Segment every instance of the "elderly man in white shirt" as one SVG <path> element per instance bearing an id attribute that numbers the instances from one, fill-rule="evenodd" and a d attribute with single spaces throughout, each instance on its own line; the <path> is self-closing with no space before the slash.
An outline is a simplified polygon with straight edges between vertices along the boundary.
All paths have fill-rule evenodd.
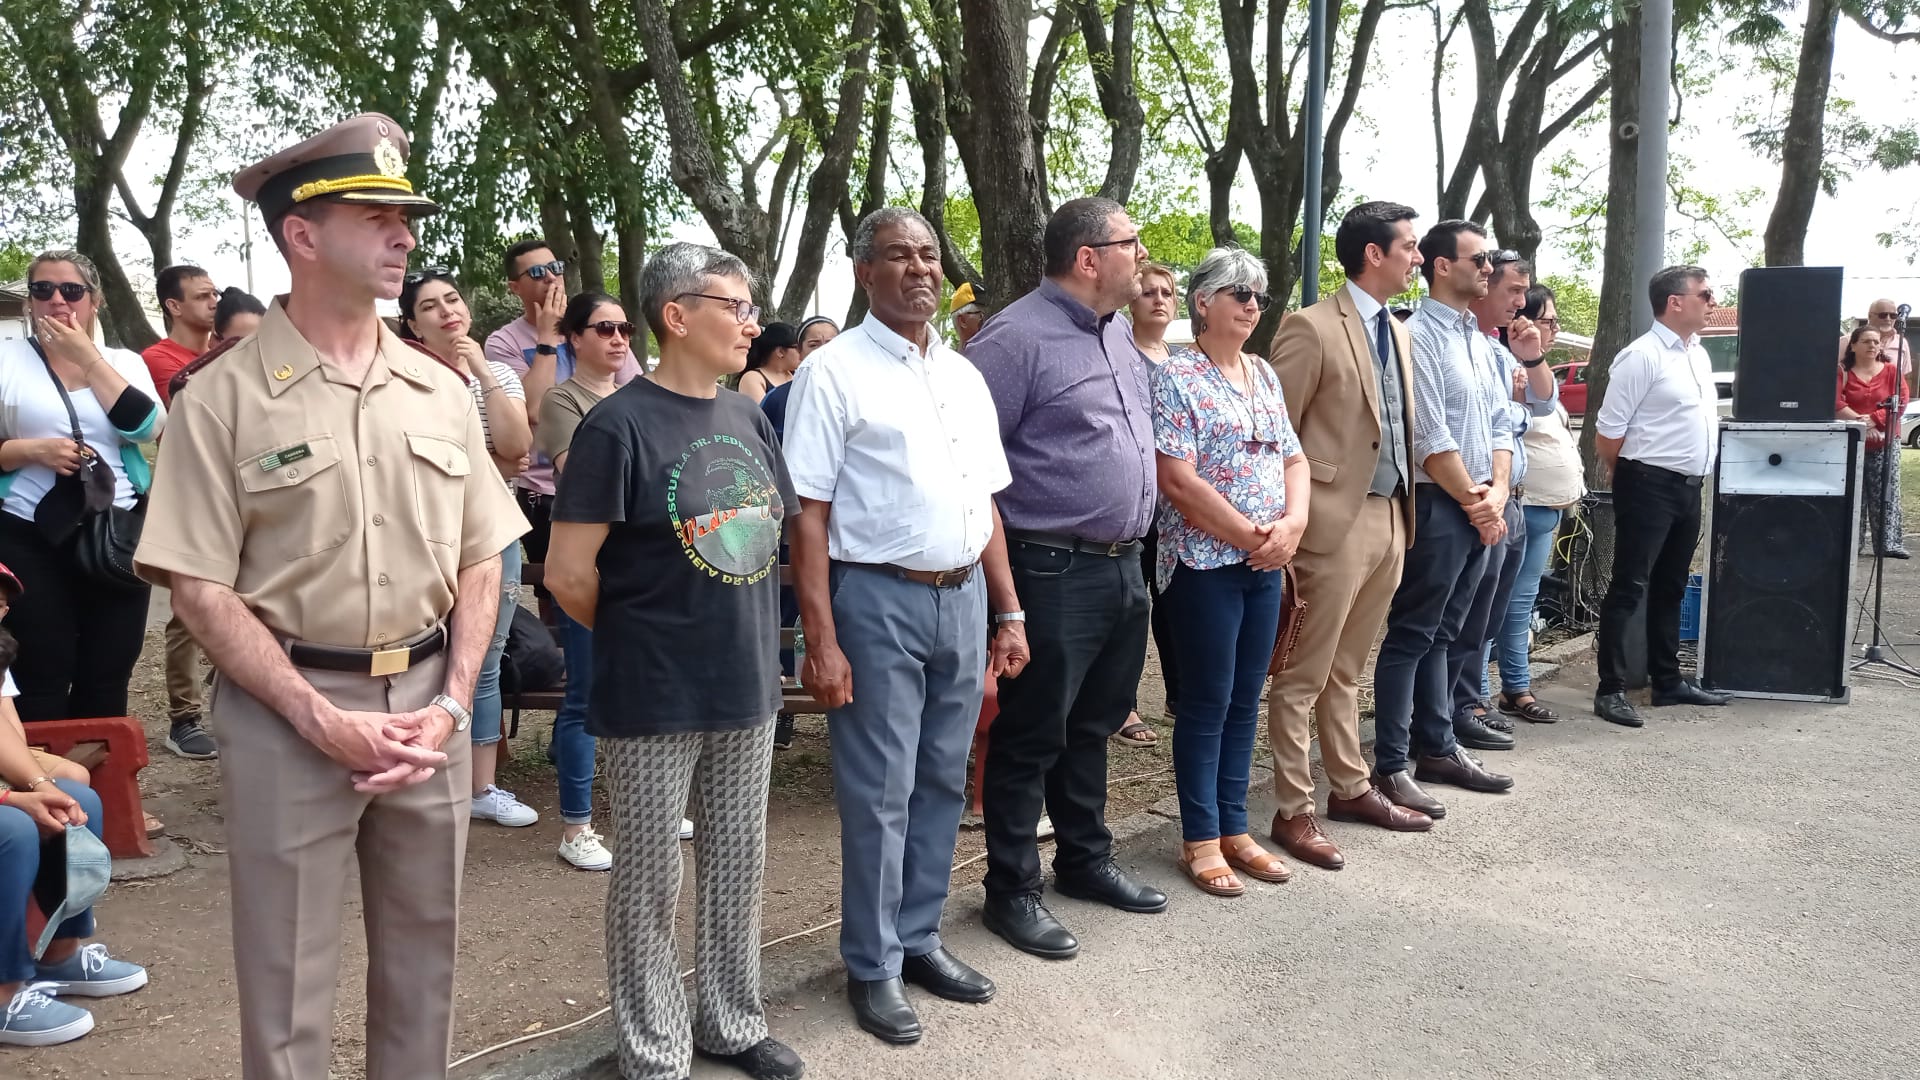
<path id="1" fill-rule="evenodd" d="M 993 495 L 1011 482 L 993 401 L 979 372 L 928 326 L 939 307 L 942 271 L 938 245 L 928 222 L 908 209 L 887 207 L 864 218 L 854 237 L 855 277 L 869 299 L 870 316 L 810 356 L 799 370 L 789 404 L 784 449 L 804 509 L 790 542 L 806 649 L 801 681 L 828 711 L 836 796 L 842 827 L 842 954 L 848 970 L 850 1002 L 861 1027 L 889 1043 L 914 1043 L 922 1031 L 903 981 L 956 1002 L 986 1002 L 995 985 L 942 947 L 939 928 L 964 801 L 967 758 L 987 675 L 1018 675 L 1028 658 L 1023 621 Z"/>
<path id="2" fill-rule="evenodd" d="M 1731 698 L 1705 690 L 1681 674 L 1678 659 L 1680 611 L 1699 534 L 1703 480 L 1711 470 L 1717 450 L 1717 398 L 1710 361 L 1698 338 L 1716 304 L 1704 270 L 1696 266 L 1670 266 L 1655 273 L 1649 287 L 1655 325 L 1614 357 L 1596 422 L 1596 445 L 1604 472 L 1611 473 L 1616 537 L 1611 584 L 1602 606 L 1598 642 L 1599 683 L 1594 706 L 1596 715 L 1615 724 L 1639 728 L 1645 721 L 1626 698 L 1625 627 L 1645 597 L 1647 665 L 1654 705 L 1725 705 Z"/>

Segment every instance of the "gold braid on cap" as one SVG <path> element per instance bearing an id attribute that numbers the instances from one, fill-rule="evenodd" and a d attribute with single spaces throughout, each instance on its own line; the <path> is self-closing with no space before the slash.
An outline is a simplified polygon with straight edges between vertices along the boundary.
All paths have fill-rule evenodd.
<path id="1" fill-rule="evenodd" d="M 299 186 L 292 192 L 291 201 L 296 204 L 318 197 L 343 192 L 375 188 L 380 188 L 413 194 L 414 190 L 407 178 L 375 174 L 312 181 Z"/>

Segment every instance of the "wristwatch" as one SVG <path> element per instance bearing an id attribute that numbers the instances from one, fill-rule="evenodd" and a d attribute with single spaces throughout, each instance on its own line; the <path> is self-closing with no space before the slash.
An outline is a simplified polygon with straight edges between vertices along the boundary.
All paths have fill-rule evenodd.
<path id="1" fill-rule="evenodd" d="M 994 614 L 992 620 L 996 627 L 1002 624 L 1027 621 L 1023 610 Z"/>
<path id="2" fill-rule="evenodd" d="M 442 694 L 434 697 L 430 703 L 442 707 L 455 721 L 454 732 L 465 732 L 469 727 L 473 718 L 470 710 L 446 694 Z"/>
<path id="3" fill-rule="evenodd" d="M 538 355 L 557 355 L 557 347 L 549 344 L 541 343 L 536 344 L 534 351 Z"/>

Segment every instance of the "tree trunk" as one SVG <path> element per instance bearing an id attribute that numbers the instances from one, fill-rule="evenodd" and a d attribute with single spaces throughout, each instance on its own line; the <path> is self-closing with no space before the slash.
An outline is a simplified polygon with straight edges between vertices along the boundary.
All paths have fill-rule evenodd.
<path id="1" fill-rule="evenodd" d="M 1781 147 L 1783 163 L 1781 184 L 1764 233 L 1764 261 L 1766 266 L 1803 265 L 1805 240 L 1820 185 L 1824 153 L 1824 116 L 1831 80 L 1837 24 L 1841 9 L 1839 0 L 1810 0 L 1790 110 Z"/>
<path id="2" fill-rule="evenodd" d="M 1607 52 L 1610 73 L 1609 162 L 1599 319 L 1587 368 L 1588 388 L 1587 417 L 1597 416 L 1608 388 L 1611 360 L 1631 339 L 1634 304 L 1647 302 L 1641 283 L 1634 280 L 1634 248 L 1639 86 L 1641 7 L 1636 3 L 1618 14 Z M 1583 423 L 1579 442 L 1590 488 L 1608 490 L 1598 477 L 1594 423 Z"/>
<path id="3" fill-rule="evenodd" d="M 919 211 L 931 226 L 940 245 L 944 275 L 949 283 L 972 282 L 984 292 L 984 278 L 953 242 L 944 220 L 949 190 L 947 148 L 949 135 L 946 84 L 941 72 L 913 61 L 908 26 L 900 5 L 889 5 L 882 15 L 882 31 L 891 54 L 900 63 L 907 85 L 917 143 L 922 153 L 922 190 Z M 996 301 L 989 292 L 986 302 L 992 308 L 1004 306 L 1005 300 Z M 864 312 L 864 299 L 855 297 L 855 312 Z"/>
<path id="4" fill-rule="evenodd" d="M 839 88 L 837 112 L 829 135 L 823 140 L 821 157 L 807 183 L 807 203 L 797 251 L 778 312 L 783 321 L 797 321 L 805 315 L 822 268 L 829 231 L 836 213 L 849 190 L 851 170 L 866 102 L 877 19 L 875 0 L 860 0 L 854 10 L 849 36 L 852 52 L 846 59 Z"/>
<path id="5" fill-rule="evenodd" d="M 1078 3 L 1082 34 L 1102 110 L 1109 124 L 1109 161 L 1099 194 L 1123 204 L 1128 203 L 1142 157 L 1145 114 L 1138 97 L 1134 73 L 1134 0 L 1120 0 L 1113 8 L 1111 37 L 1103 20 L 1099 0 L 1082 0 Z"/>
<path id="6" fill-rule="evenodd" d="M 968 163 L 968 173 L 982 225 L 982 254 L 988 287 L 994 295 L 1011 299 L 1029 292 L 1040 284 L 1045 263 L 1042 239 L 1046 218 L 1045 198 L 1033 154 L 1032 119 L 1026 108 L 1027 40 L 1025 20 L 1016 18 L 1006 0 L 960 0 L 961 27 L 965 44 L 964 84 L 972 106 L 977 148 L 986 150 Z"/>

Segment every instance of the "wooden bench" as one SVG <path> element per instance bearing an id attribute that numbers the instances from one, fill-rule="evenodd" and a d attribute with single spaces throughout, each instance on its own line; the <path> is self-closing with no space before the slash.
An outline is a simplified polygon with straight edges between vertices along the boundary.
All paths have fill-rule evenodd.
<path id="1" fill-rule="evenodd" d="M 72 760 L 89 770 L 91 787 L 101 798 L 104 813 L 103 840 L 115 858 L 146 858 L 155 854 L 146 833 L 137 776 L 150 762 L 145 732 L 138 719 L 118 717 L 29 722 L 24 725 L 29 746 Z"/>

